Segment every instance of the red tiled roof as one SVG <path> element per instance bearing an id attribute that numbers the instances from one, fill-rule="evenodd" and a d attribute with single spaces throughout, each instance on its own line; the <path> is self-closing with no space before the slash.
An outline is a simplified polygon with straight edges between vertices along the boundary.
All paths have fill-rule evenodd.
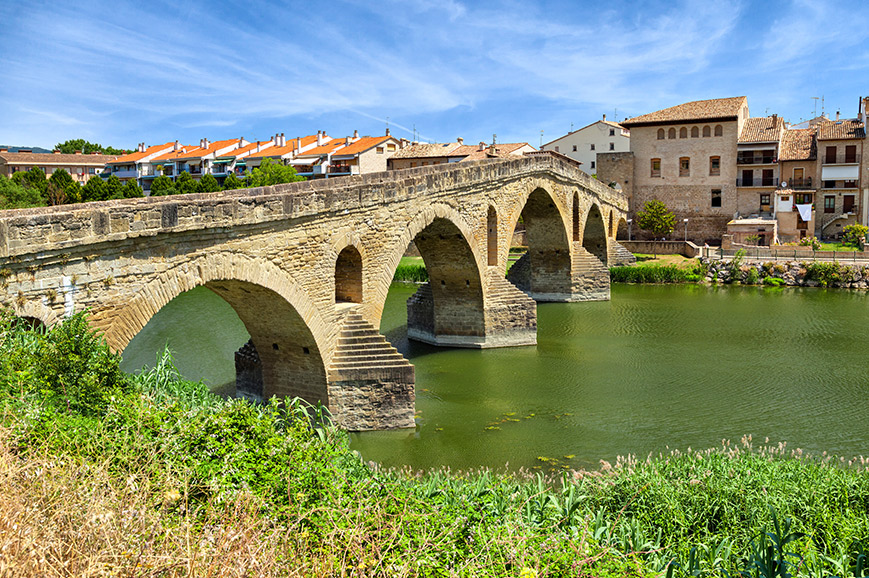
<path id="1" fill-rule="evenodd" d="M 813 160 L 817 159 L 817 145 L 814 135 L 814 129 L 789 129 L 784 131 L 780 146 L 779 155 L 779 161 L 790 161 Z"/>
<path id="2" fill-rule="evenodd" d="M 463 161 L 480 160 L 493 157 L 490 152 L 490 145 L 487 145 L 481 152 L 479 145 L 464 145 L 455 149 L 447 156 L 452 157 L 463 157 Z M 528 143 L 500 143 L 495 145 L 495 157 L 505 156 L 513 154 L 519 149 L 528 145 Z"/>
<path id="3" fill-rule="evenodd" d="M 284 146 L 273 146 L 260 151 L 261 152 L 255 152 L 245 157 L 246 159 L 271 158 L 278 158 L 291 153 L 295 150 L 295 140 L 292 143 Z"/>
<path id="4" fill-rule="evenodd" d="M 784 124 L 783 119 L 777 116 L 771 117 L 759 117 L 746 119 L 739 137 L 738 142 L 743 143 L 766 142 L 778 142 L 781 137 Z"/>
<path id="5" fill-rule="evenodd" d="M 144 152 L 137 151 L 117 158 L 114 160 L 105 164 L 128 164 L 133 163 L 145 157 L 171 147 L 175 142 L 170 142 L 160 145 L 153 145 L 146 148 Z"/>
<path id="6" fill-rule="evenodd" d="M 735 97 L 697 101 L 693 101 L 664 109 L 622 121 L 620 124 L 625 127 L 682 122 L 689 121 L 718 119 L 722 120 L 736 118 L 740 110 L 747 102 L 747 98 L 743 96 Z"/>
<path id="7" fill-rule="evenodd" d="M 177 156 L 171 160 L 178 160 L 197 159 L 214 153 L 218 150 L 231 146 L 233 143 L 238 144 L 240 139 L 227 139 L 225 140 L 217 141 L 209 144 L 206 148 L 198 147 L 191 149 L 181 155 Z"/>
<path id="8" fill-rule="evenodd" d="M 189 145 L 180 145 L 178 151 L 170 151 L 165 154 L 150 160 L 150 162 L 173 161 L 183 158 L 187 158 L 187 151 L 191 151 L 200 147 Z"/>
<path id="9" fill-rule="evenodd" d="M 344 145 L 345 141 L 344 139 L 333 139 L 330 141 L 326 142 L 322 145 L 309 150 L 297 155 L 297 157 L 317 156 L 331 153 Z"/>
<path id="10" fill-rule="evenodd" d="M 397 145 L 394 138 L 390 136 L 372 137 L 366 136 L 360 138 L 349 145 L 335 152 L 336 156 L 347 156 L 359 154 L 368 150 L 387 141 L 393 141 L 393 143 Z"/>
<path id="11" fill-rule="evenodd" d="M 834 140 L 857 139 L 862 139 L 866 137 L 865 128 L 863 122 L 853 119 L 848 119 L 844 120 L 823 122 L 818 125 L 818 132 L 817 136 L 818 140 Z"/>
<path id="12" fill-rule="evenodd" d="M 228 151 L 218 156 L 217 158 L 236 158 L 242 156 L 244 156 L 252 151 L 256 151 L 258 145 L 263 150 L 268 148 L 272 148 L 274 143 L 272 139 L 265 141 L 259 141 L 250 143 L 246 146 Z"/>
<path id="13" fill-rule="evenodd" d="M 450 143 L 436 143 L 426 144 L 424 143 L 407 146 L 397 152 L 392 158 L 399 159 L 433 158 L 450 156 L 450 153 L 460 146 L 458 142 Z"/>

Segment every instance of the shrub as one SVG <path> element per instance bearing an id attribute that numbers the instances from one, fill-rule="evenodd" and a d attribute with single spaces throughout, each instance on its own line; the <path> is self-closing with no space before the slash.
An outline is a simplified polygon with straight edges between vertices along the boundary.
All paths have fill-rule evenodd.
<path id="1" fill-rule="evenodd" d="M 757 269 L 751 266 L 746 273 L 744 280 L 744 283 L 753 285 L 758 283 L 759 278 L 759 274 Z"/>
<path id="2" fill-rule="evenodd" d="M 869 233 L 869 227 L 856 223 L 844 227 L 843 232 L 843 237 L 842 241 L 843 245 L 854 247 L 861 250 L 863 249 L 867 233 Z"/>
<path id="3" fill-rule="evenodd" d="M 805 280 L 815 280 L 820 286 L 825 287 L 850 281 L 849 268 L 838 263 L 822 262 L 812 262 L 801 265 L 805 268 Z"/>
<path id="4" fill-rule="evenodd" d="M 799 241 L 799 246 L 804 246 L 811 247 L 815 250 L 819 250 L 823 247 L 821 243 L 816 237 L 805 237 Z"/>
<path id="5" fill-rule="evenodd" d="M 785 281 L 783 279 L 775 277 L 766 277 L 762 280 L 764 285 L 777 287 L 785 284 Z"/>
<path id="6" fill-rule="evenodd" d="M 625 266 L 613 267 L 610 269 L 611 281 L 625 283 L 679 283 L 689 281 L 688 276 L 693 275 L 697 277 L 696 273 L 671 265 L 661 265 L 650 264 L 646 265 Z"/>

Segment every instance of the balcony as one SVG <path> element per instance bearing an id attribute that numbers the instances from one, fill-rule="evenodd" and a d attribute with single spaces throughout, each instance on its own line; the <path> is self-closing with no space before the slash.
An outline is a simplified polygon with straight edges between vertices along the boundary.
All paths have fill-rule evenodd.
<path id="1" fill-rule="evenodd" d="M 774 155 L 764 155 L 750 156 L 746 155 L 737 157 L 737 165 L 762 165 L 775 164 L 779 161 Z"/>
<path id="2" fill-rule="evenodd" d="M 137 177 L 137 171 L 134 169 L 124 169 L 120 170 L 105 171 L 100 175 L 104 178 L 107 178 L 113 175 L 120 179 L 128 179 Z"/>
<path id="3" fill-rule="evenodd" d="M 355 165 L 337 165 L 333 166 L 329 166 L 327 172 L 330 175 L 344 175 L 359 174 L 359 167 Z"/>
<path id="4" fill-rule="evenodd" d="M 814 189 L 812 179 L 810 176 L 809 178 L 799 179 L 794 179 L 786 181 L 789 188 L 797 190 L 805 190 Z"/>
<path id="5" fill-rule="evenodd" d="M 761 177 L 757 178 L 736 178 L 736 187 L 776 187 L 779 183 L 779 179 L 774 177 L 768 177 L 766 178 Z"/>
<path id="6" fill-rule="evenodd" d="M 839 153 L 834 155 L 827 154 L 823 155 L 823 164 L 827 165 L 838 164 L 859 164 L 861 161 L 861 155 L 854 153 L 849 154 L 847 153 Z"/>

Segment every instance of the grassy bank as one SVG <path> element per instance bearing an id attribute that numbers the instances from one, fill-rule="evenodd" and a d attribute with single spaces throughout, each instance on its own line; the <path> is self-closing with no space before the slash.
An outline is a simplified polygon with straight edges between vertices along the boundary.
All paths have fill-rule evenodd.
<path id="1" fill-rule="evenodd" d="M 674 453 L 643 460 L 625 459 L 594 472 L 569 472 L 549 478 L 522 473 L 384 471 L 365 463 L 347 447 L 347 436 L 329 425 L 321 410 L 298 402 L 260 405 L 214 397 L 201 384 L 182 381 L 165 354 L 155 369 L 134 377 L 120 373 L 115 357 L 78 316 L 44 334 L 18 327 L 5 315 L 0 328 L 0 575 L 259 576 L 651 576 L 669 569 L 675 576 L 769 575 L 754 570 L 781 560 L 795 576 L 860 575 L 861 550 L 869 547 L 869 479 L 864 458 L 852 462 L 805 456 L 782 445 L 756 447 L 749 438 L 703 452 Z M 777 539 L 791 538 L 780 548 L 766 549 L 766 530 Z"/>

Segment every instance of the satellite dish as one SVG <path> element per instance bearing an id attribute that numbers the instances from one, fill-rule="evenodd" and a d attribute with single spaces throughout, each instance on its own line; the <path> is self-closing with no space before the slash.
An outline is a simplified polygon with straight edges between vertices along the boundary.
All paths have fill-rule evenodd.
<path id="1" fill-rule="evenodd" d="M 783 188 L 787 188 L 788 184 L 787 181 L 782 181 L 781 183 L 781 187 Z"/>

